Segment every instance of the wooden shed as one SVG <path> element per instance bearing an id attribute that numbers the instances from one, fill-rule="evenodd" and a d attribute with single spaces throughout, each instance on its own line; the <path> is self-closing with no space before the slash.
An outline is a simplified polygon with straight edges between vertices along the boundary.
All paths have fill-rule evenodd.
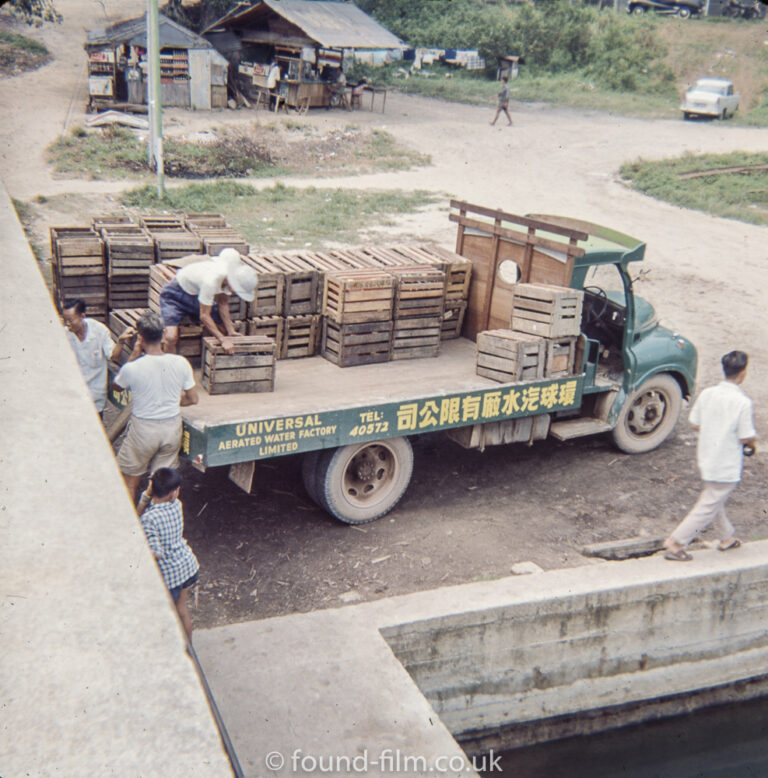
<path id="1" fill-rule="evenodd" d="M 204 110 L 226 107 L 228 61 L 206 40 L 160 13 L 159 28 L 162 105 Z M 147 103 L 147 39 L 146 14 L 133 19 L 121 21 L 102 29 L 88 31 L 85 47 L 89 63 L 89 87 L 90 105 L 98 107 L 121 103 L 142 104 Z"/>
<path id="2" fill-rule="evenodd" d="M 323 0 L 263 0 L 245 7 L 241 4 L 201 32 L 228 60 L 236 73 L 238 88 L 247 95 L 266 86 L 270 62 L 276 62 L 280 70 L 280 93 L 287 104 L 295 107 L 324 105 L 327 99 L 328 83 L 334 81 L 345 59 L 356 56 L 378 63 L 400 59 L 406 44 L 351 2 L 330 2 Z"/>

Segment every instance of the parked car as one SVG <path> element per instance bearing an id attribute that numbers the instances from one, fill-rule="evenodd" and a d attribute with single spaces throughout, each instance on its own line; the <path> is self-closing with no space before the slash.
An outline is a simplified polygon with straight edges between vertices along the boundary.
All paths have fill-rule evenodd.
<path id="1" fill-rule="evenodd" d="M 688 119 L 694 116 L 699 116 L 725 119 L 735 114 L 739 105 L 740 95 L 735 93 L 732 81 L 728 79 L 718 78 L 703 78 L 696 81 L 695 85 L 686 92 L 681 107 L 684 119 Z"/>
<path id="2" fill-rule="evenodd" d="M 676 15 L 682 18 L 688 18 L 698 15 L 702 12 L 704 5 L 704 0 L 629 0 L 627 7 L 628 14 L 641 15 L 649 11 L 652 11 L 658 14 L 671 15 Z"/>

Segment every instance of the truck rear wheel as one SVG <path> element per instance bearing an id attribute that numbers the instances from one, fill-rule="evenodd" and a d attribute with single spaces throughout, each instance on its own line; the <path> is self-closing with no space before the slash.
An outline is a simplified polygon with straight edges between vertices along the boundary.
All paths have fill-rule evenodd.
<path id="1" fill-rule="evenodd" d="M 362 524 L 375 520 L 390 511 L 402 497 L 410 482 L 413 466 L 413 454 L 410 442 L 405 437 L 348 445 L 322 453 L 316 466 L 315 477 L 316 502 L 341 521 L 350 524 Z"/>
<path id="2" fill-rule="evenodd" d="M 613 441 L 619 449 L 627 453 L 645 453 L 658 447 L 672 432 L 678 420 L 682 405 L 682 394 L 679 384 L 671 375 L 662 373 L 651 377 L 628 397 L 620 414 L 617 425 L 612 432 Z"/>

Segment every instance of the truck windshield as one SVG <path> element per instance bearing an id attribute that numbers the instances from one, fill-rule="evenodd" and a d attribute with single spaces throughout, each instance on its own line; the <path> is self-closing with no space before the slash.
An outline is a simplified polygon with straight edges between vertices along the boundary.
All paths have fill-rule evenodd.
<path id="1" fill-rule="evenodd" d="M 611 302 L 626 308 L 626 296 L 624 282 L 617 265 L 597 265 L 588 270 L 584 283 L 584 288 L 596 288 L 604 291 Z"/>

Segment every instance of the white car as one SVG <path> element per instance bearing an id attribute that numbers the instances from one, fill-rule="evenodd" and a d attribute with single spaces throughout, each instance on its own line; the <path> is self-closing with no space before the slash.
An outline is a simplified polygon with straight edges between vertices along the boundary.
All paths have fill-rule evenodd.
<path id="1" fill-rule="evenodd" d="M 735 93 L 733 83 L 729 79 L 715 78 L 703 78 L 698 80 L 693 87 L 686 92 L 681 107 L 685 120 L 694 116 L 701 116 L 725 119 L 729 116 L 733 116 L 739 105 L 740 95 Z"/>

